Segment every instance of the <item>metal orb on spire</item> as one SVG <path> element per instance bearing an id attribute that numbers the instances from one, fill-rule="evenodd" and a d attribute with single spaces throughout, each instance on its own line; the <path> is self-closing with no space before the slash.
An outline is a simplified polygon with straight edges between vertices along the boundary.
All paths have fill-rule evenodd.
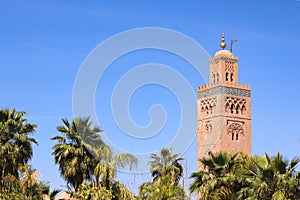
<path id="1" fill-rule="evenodd" d="M 220 45 L 220 46 L 223 50 L 226 46 L 224 33 L 222 33 L 222 41 Z"/>

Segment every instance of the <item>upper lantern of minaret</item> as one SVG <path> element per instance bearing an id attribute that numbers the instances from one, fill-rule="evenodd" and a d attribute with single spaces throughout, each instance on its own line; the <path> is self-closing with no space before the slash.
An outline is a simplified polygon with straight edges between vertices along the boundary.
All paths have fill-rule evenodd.
<path id="1" fill-rule="evenodd" d="M 224 32 L 222 35 L 222 38 L 220 46 L 222 49 L 215 53 L 215 56 L 213 58 L 225 57 L 226 58 L 233 58 L 237 60 L 237 57 L 236 57 L 232 54 L 233 53 L 227 50 L 225 50 L 226 46 Z"/>

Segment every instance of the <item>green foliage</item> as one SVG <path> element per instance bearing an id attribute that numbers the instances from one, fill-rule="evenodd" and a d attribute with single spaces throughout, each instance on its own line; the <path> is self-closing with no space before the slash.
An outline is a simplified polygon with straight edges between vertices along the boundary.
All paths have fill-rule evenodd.
<path id="1" fill-rule="evenodd" d="M 71 124 L 67 119 L 63 119 L 63 125 L 57 127 L 57 130 L 63 134 L 63 136 L 58 135 L 52 138 L 51 139 L 57 142 L 53 147 L 53 151 L 52 155 L 54 155 L 55 161 L 59 166 L 60 172 L 70 186 L 71 185 L 75 190 L 75 194 L 83 198 L 84 194 L 89 194 L 90 198 L 98 198 L 98 191 L 105 190 L 112 194 L 113 198 L 111 199 L 125 199 L 133 197 L 132 193 L 122 184 L 115 180 L 117 168 L 123 168 L 127 166 L 131 169 L 137 162 L 136 158 L 130 154 L 112 155 L 111 149 L 103 142 L 102 137 L 98 134 L 103 131 L 97 126 L 93 127 L 90 118 L 74 118 Z M 82 184 L 86 180 L 90 185 Z"/>
<path id="2" fill-rule="evenodd" d="M 14 176 L 10 175 L 5 176 L 4 178 L 0 180 L 0 199 L 3 200 L 38 200 L 42 199 L 45 189 L 45 187 L 50 187 L 45 183 L 37 179 L 32 180 L 34 179 L 28 180 L 31 178 L 27 179 L 27 178 L 23 179 L 24 175 L 23 173 L 22 175 L 22 179 L 20 180 Z"/>
<path id="3" fill-rule="evenodd" d="M 46 199 L 54 200 L 56 195 L 60 193 L 62 190 L 58 189 L 55 189 L 51 191 L 50 188 L 50 186 L 46 184 L 45 184 L 43 188 L 42 189 L 42 196 Z M 47 197 L 49 198 L 46 198 Z"/>
<path id="4" fill-rule="evenodd" d="M 57 127 L 57 130 L 63 134 L 63 136 L 58 135 L 50 139 L 58 142 L 53 146 L 53 150 L 52 154 L 55 159 L 55 163 L 59 165 L 60 172 L 64 179 L 76 190 L 82 184 L 84 180 L 90 180 L 93 172 L 94 163 L 94 156 L 90 151 L 89 147 L 82 138 L 84 136 L 87 140 L 96 145 L 103 143 L 104 142 L 98 142 L 102 140 L 101 136 L 96 133 L 101 132 L 101 129 L 97 127 L 91 127 L 91 123 L 89 122 L 89 118 L 85 119 L 80 118 L 76 118 L 70 123 L 67 119 L 63 119 L 63 125 Z"/>
<path id="5" fill-rule="evenodd" d="M 262 157 L 255 157 L 251 158 L 250 162 L 245 167 L 245 172 L 244 176 L 249 186 L 245 188 L 241 191 L 242 196 L 247 197 L 250 199 L 300 199 L 299 180 L 300 182 L 299 176 L 295 169 L 300 160 L 298 159 L 294 159 L 289 162 L 285 160 L 283 160 L 282 155 L 278 153 L 274 157 L 270 157 L 266 154 Z"/>
<path id="6" fill-rule="evenodd" d="M 27 123 L 27 119 L 24 118 L 26 112 L 17 112 L 15 108 L 11 110 L 3 109 L 0 112 L 0 181 L 0 199 L 8 200 L 13 199 L 24 199 L 33 200 L 41 198 L 41 193 L 44 183 L 39 181 L 38 182 L 37 172 L 28 165 L 28 161 L 33 157 L 33 151 L 32 144 L 37 144 L 37 141 L 28 135 L 33 134 L 37 126 L 33 124 Z"/>
<path id="7" fill-rule="evenodd" d="M 117 168 L 123 168 L 128 165 L 131 168 L 138 163 L 137 162 L 136 158 L 132 155 L 127 153 L 121 154 L 114 156 L 111 155 L 111 151 L 104 147 L 105 148 L 99 148 L 97 152 L 97 155 L 102 155 L 101 160 L 96 160 L 96 165 L 94 169 L 95 180 L 96 184 L 100 184 L 108 188 L 109 189 L 111 189 L 113 185 L 115 177 L 116 177 Z M 103 155 L 106 155 L 105 158 Z"/>
<path id="8" fill-rule="evenodd" d="M 15 199 L 18 200 L 23 198 L 22 191 L 22 187 L 21 183 L 16 177 L 11 175 L 7 175 L 7 176 L 1 178 L 0 181 L 0 199 L 7 200 L 11 199 Z"/>
<path id="9" fill-rule="evenodd" d="M 167 175 L 170 175 L 176 183 L 179 181 L 182 176 L 183 169 L 181 163 L 180 165 L 179 161 L 184 159 L 178 158 L 178 154 L 174 154 L 172 153 L 172 149 L 163 148 L 161 149 L 160 150 L 160 155 L 152 154 L 151 155 L 150 167 L 150 171 L 154 180 L 158 179 Z"/>
<path id="10" fill-rule="evenodd" d="M 216 199 L 244 199 L 250 200 L 263 199 L 272 199 L 276 200 L 285 199 L 300 199 L 299 182 L 300 180 L 295 168 L 300 159 L 295 159 L 289 162 L 282 159 L 282 155 L 278 153 L 275 157 L 271 157 L 267 155 L 260 157 L 250 157 L 240 154 L 236 154 L 232 155 L 224 152 L 216 155 L 210 154 L 209 158 L 204 158 L 200 160 L 203 167 L 203 170 L 196 172 L 191 175 L 191 178 L 194 179 L 190 186 L 190 192 L 197 193 L 201 196 L 201 199 L 211 200 Z"/>
<path id="11" fill-rule="evenodd" d="M 119 182 L 115 180 L 116 176 L 117 168 L 122 168 L 128 165 L 131 169 L 137 162 L 137 160 L 133 155 L 125 153 L 114 156 L 111 155 L 111 151 L 104 147 L 105 148 L 99 148 L 98 151 L 97 155 L 102 155 L 102 158 L 101 160 L 96 160 L 96 165 L 93 172 L 95 178 L 94 179 L 94 184 L 98 186 L 104 187 L 108 190 L 111 190 L 114 197 L 113 199 L 133 199 L 133 195 L 124 185 Z M 104 155 L 106 155 L 106 157 L 103 156 Z"/>
<path id="12" fill-rule="evenodd" d="M 114 200 L 119 200 L 128 199 L 133 200 L 137 198 L 134 195 L 128 188 L 118 181 L 115 181 L 113 184 L 112 190 L 114 195 Z"/>
<path id="13" fill-rule="evenodd" d="M 231 154 L 224 152 L 214 155 L 210 153 L 208 158 L 204 158 L 200 159 L 203 166 L 203 170 L 196 172 L 191 175 L 191 178 L 195 180 L 190 184 L 190 191 L 193 193 L 201 193 L 201 197 L 204 199 L 237 199 L 237 193 L 244 185 L 243 181 L 238 178 L 240 172 L 240 168 L 243 164 L 242 160 L 238 158 L 238 154 L 231 155 Z"/>
<path id="14" fill-rule="evenodd" d="M 32 157 L 33 153 L 32 144 L 37 144 L 37 140 L 28 136 L 35 131 L 36 125 L 28 123 L 26 119 L 24 118 L 25 112 L 17 112 L 16 109 L 9 110 L 7 109 L 2 109 L 0 112 L 0 159 L 0 177 L 2 178 L 10 174 L 18 178 L 19 174 L 19 169 L 21 166 L 25 166 Z"/>
<path id="15" fill-rule="evenodd" d="M 76 193 L 76 199 L 81 200 L 111 200 L 113 197 L 112 191 L 107 189 L 106 187 L 98 186 L 91 187 L 87 182 L 83 182 L 85 183 L 81 184 Z"/>
<path id="16" fill-rule="evenodd" d="M 182 200 L 187 199 L 185 192 L 183 188 L 183 187 L 178 184 L 174 184 L 174 180 L 172 176 L 170 175 L 166 175 L 164 176 L 159 178 L 154 181 L 148 182 L 143 183 L 140 187 L 139 195 L 139 199 L 144 200 Z"/>
<path id="17" fill-rule="evenodd" d="M 117 173 L 117 168 L 123 168 L 129 166 L 130 169 L 137 164 L 137 159 L 133 155 L 126 153 L 113 156 L 109 147 L 105 146 L 96 148 L 90 145 L 90 150 L 95 156 L 93 172 L 93 179 L 89 180 L 95 185 L 99 187 L 104 187 L 108 190 L 112 191 L 113 199 L 133 199 L 134 195 L 121 183 L 115 180 Z"/>
<path id="18" fill-rule="evenodd" d="M 151 154 L 151 160 L 149 161 L 150 165 L 150 171 L 154 181 L 144 183 L 140 186 L 139 195 L 139 199 L 146 200 L 169 200 L 174 199 L 179 200 L 187 198 L 185 192 L 183 188 L 179 183 L 179 181 L 182 176 L 183 168 L 179 162 L 183 158 L 178 158 L 178 154 L 173 154 L 172 149 L 162 148 L 160 151 L 160 155 Z"/>

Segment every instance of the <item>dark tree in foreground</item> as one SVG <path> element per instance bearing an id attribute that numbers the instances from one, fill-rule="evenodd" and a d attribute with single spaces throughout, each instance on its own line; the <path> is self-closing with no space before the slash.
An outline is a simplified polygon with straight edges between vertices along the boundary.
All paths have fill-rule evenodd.
<path id="1" fill-rule="evenodd" d="M 117 168 L 123 168 L 126 166 L 132 167 L 137 164 L 137 160 L 133 155 L 126 153 L 118 155 L 113 155 L 111 149 L 104 142 L 100 133 L 103 131 L 97 126 L 92 126 L 92 124 L 89 117 L 87 118 L 74 118 L 71 124 L 67 119 L 63 119 L 63 125 L 57 127 L 57 129 L 62 135 L 55 136 L 51 139 L 57 142 L 53 147 L 53 155 L 55 159 L 55 163 L 59 165 L 60 172 L 69 185 L 75 189 L 74 194 L 78 198 L 83 198 L 84 195 L 87 199 L 107 198 L 110 197 L 113 199 L 127 199 L 133 197 L 133 194 L 121 183 L 115 180 Z"/>
<path id="2" fill-rule="evenodd" d="M 52 154 L 55 159 L 55 163 L 59 165 L 60 172 L 63 177 L 76 191 L 78 187 L 82 184 L 84 180 L 90 180 L 93 172 L 93 166 L 94 156 L 84 141 L 83 142 L 82 135 L 94 141 L 102 140 L 101 136 L 97 135 L 97 133 L 101 132 L 101 129 L 97 127 L 91 127 L 91 123 L 87 120 L 81 118 L 77 118 L 70 122 L 66 119 L 62 119 L 63 125 L 58 126 L 57 129 L 62 135 L 56 136 L 50 139 L 58 142 L 53 146 L 53 150 Z"/>
<path id="3" fill-rule="evenodd" d="M 7 109 L 2 109 L 0 112 L 0 172 L 0 176 L 3 180 L 4 176 L 11 175 L 17 178 L 19 177 L 19 168 L 26 165 L 33 155 L 33 151 L 32 144 L 37 144 L 37 141 L 29 135 L 32 134 L 37 126 L 33 124 L 27 123 L 27 119 L 24 118 L 26 112 L 17 112 L 16 109 L 9 110 Z"/>

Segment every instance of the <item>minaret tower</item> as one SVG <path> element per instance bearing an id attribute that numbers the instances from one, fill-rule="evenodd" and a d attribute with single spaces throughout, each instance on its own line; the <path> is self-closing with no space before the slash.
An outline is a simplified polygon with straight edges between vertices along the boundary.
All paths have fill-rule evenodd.
<path id="1" fill-rule="evenodd" d="M 251 156 L 251 90 L 249 85 L 243 85 L 238 83 L 238 57 L 234 56 L 231 51 L 225 50 L 226 45 L 224 35 L 223 33 L 220 46 L 222 49 L 215 53 L 215 54 L 210 60 L 210 81 L 209 85 L 205 85 L 198 88 L 198 159 L 207 156 L 208 152 L 217 153 L 217 152 L 226 151 L 231 153 L 240 152 L 240 151 Z"/>

